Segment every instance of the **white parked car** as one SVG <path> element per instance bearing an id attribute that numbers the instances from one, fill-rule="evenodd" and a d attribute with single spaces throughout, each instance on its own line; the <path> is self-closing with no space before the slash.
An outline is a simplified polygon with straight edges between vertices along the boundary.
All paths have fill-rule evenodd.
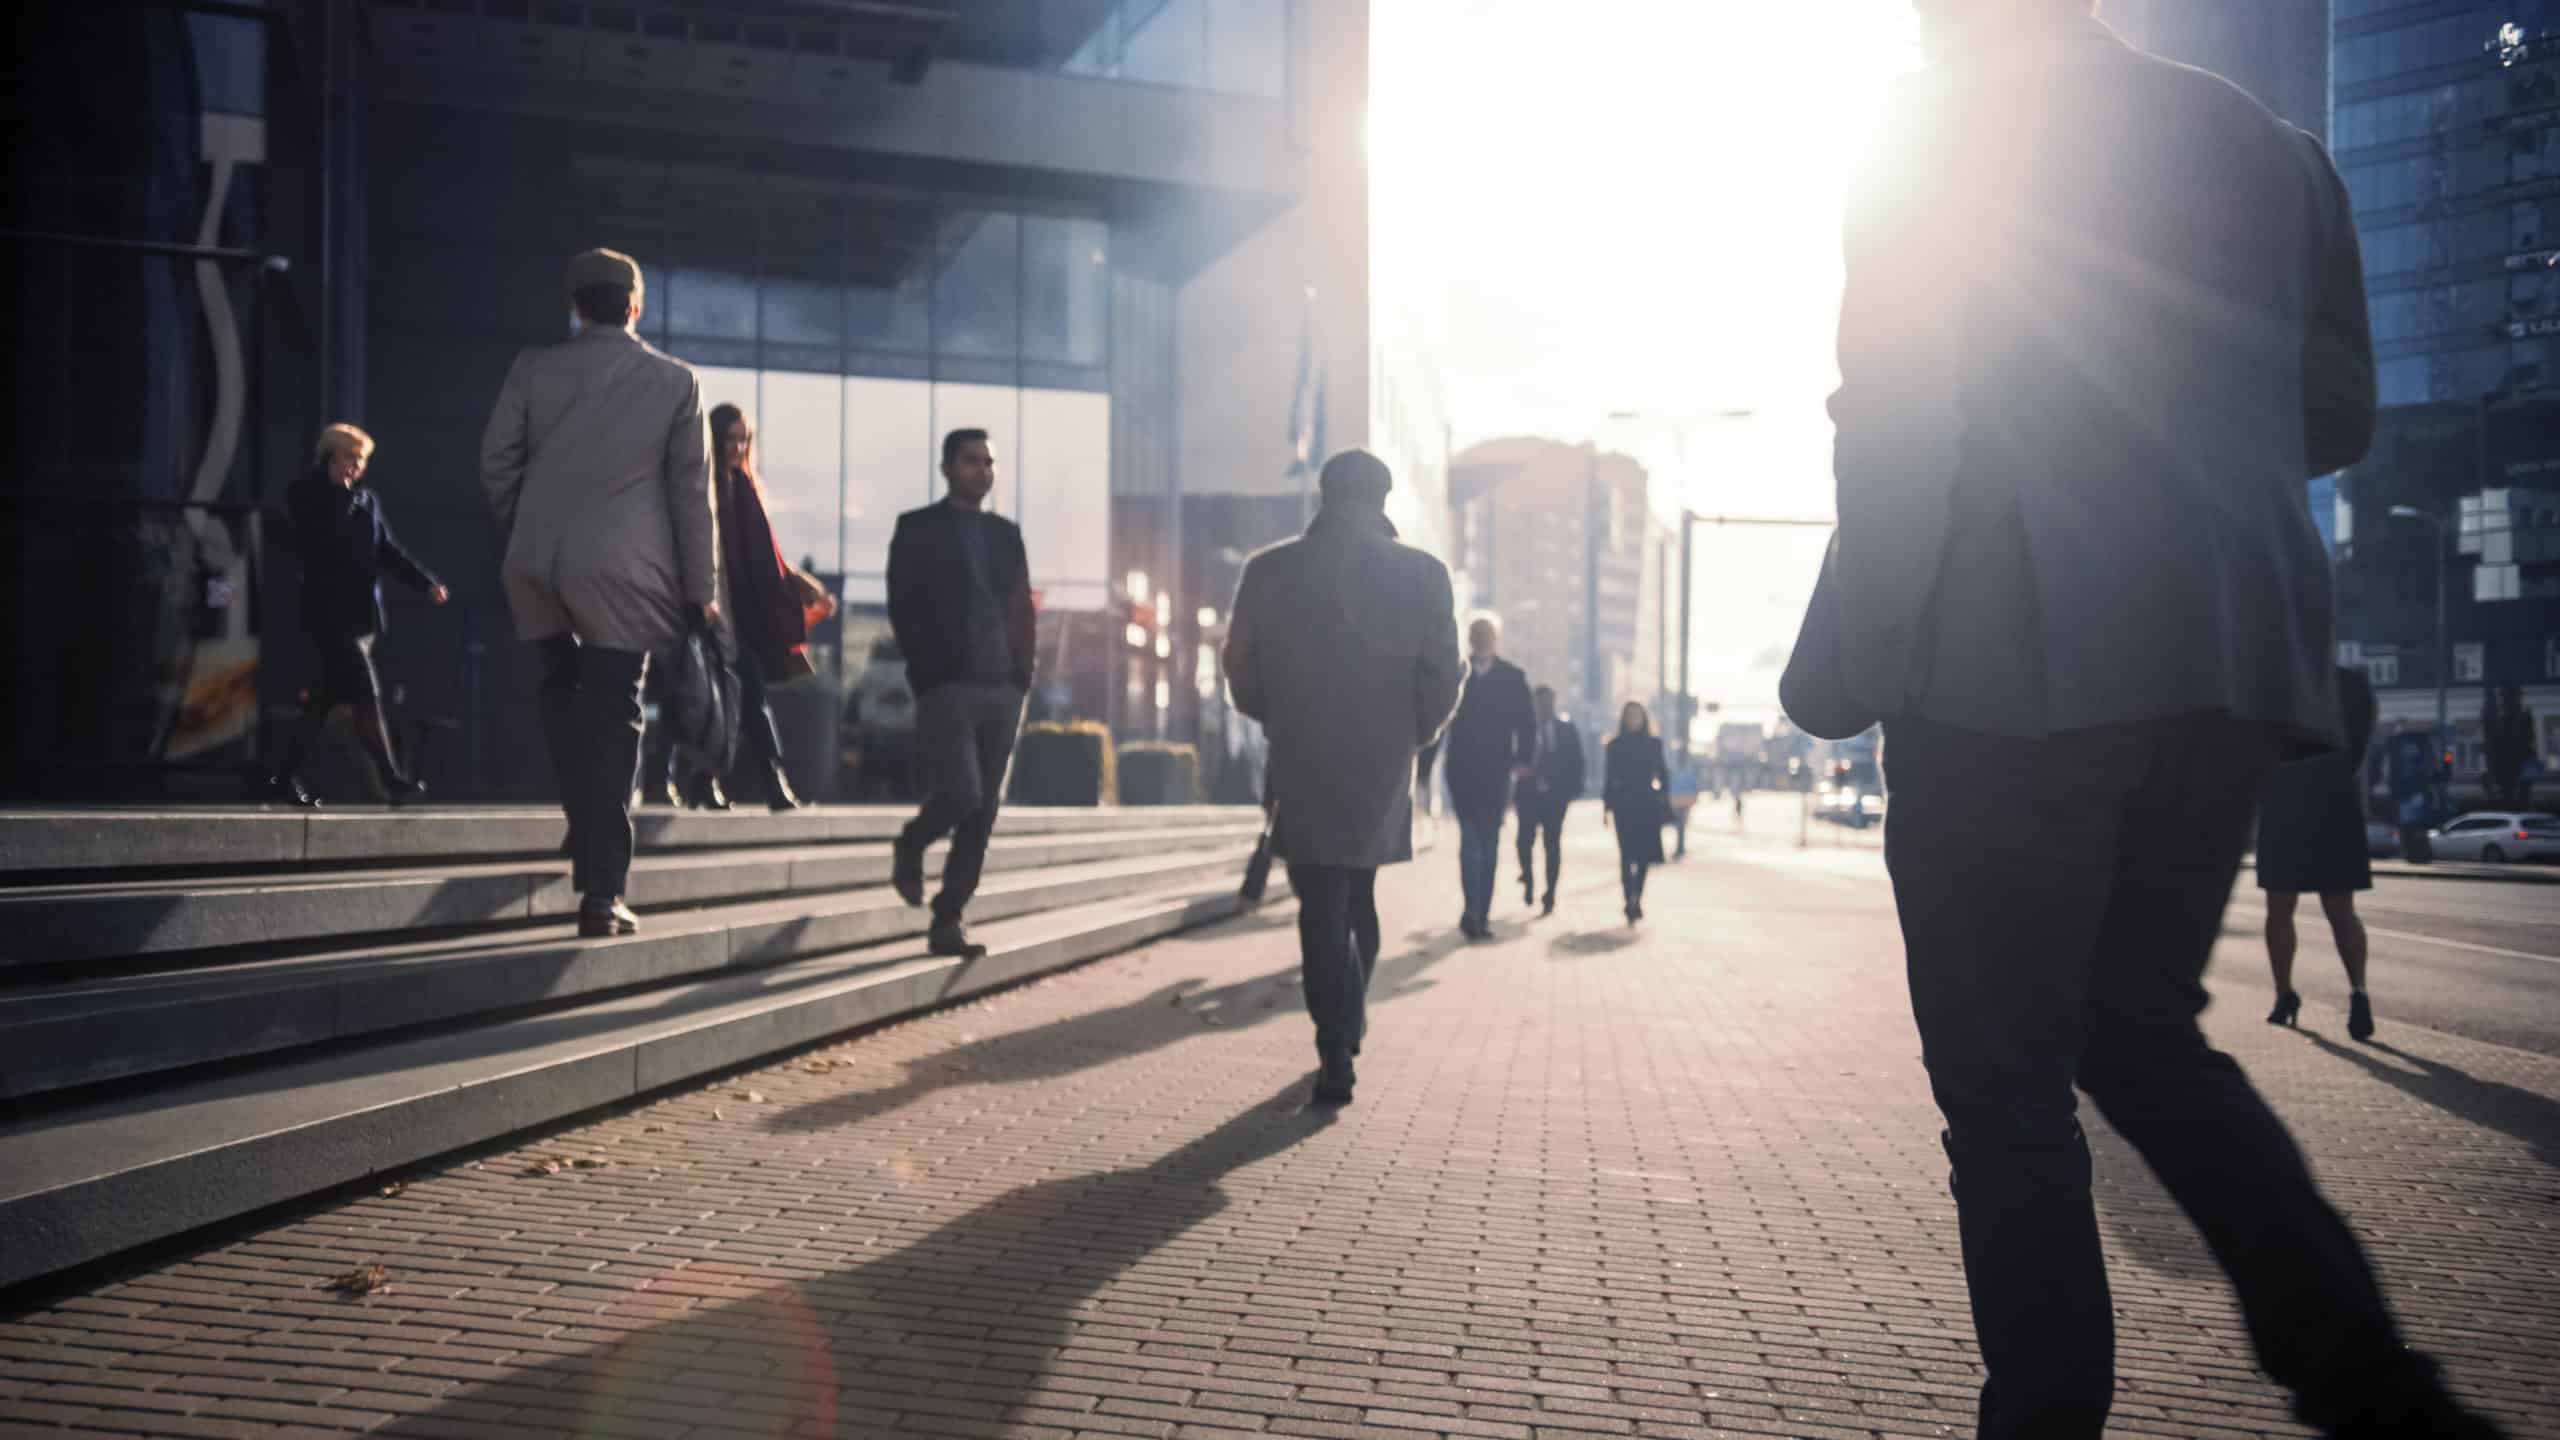
<path id="1" fill-rule="evenodd" d="M 2560 860 L 2560 817 L 2545 813 L 2477 812 L 2463 815 L 2430 832 L 2429 840 L 2436 859 L 2496 862 L 2520 860 Z"/>

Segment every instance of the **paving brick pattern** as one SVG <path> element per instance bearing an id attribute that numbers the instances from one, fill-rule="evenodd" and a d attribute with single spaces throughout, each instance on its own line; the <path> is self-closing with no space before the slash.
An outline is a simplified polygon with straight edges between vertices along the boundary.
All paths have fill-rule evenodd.
<path id="1" fill-rule="evenodd" d="M 1310 1056 L 1287 906 L 465 1160 L 456 1159 L 0 1319 L 0 1432 L 535 1437 L 1023 1436 L 1028 1437 L 1915 1437 L 1966 1435 L 1977 1374 L 1932 1108 L 1917 1061 L 1889 907 L 1870 848 L 1744 845 L 1700 827 L 1689 864 L 1660 873 L 1641 932 L 1623 928 L 1597 824 L 1582 825 L 1564 915 L 1536 924 L 1506 905 L 1494 945 L 1457 949 L 1450 854 L 1397 874 L 1384 900 L 1389 938 L 1357 1104 L 1335 1118 L 1303 1110 Z M 2400 1027 L 2388 1053 L 2267 1029 L 2235 1001 L 2213 1023 L 2293 1121 L 2322 1175 L 2376 1251 L 2416 1339 L 2448 1355 L 2456 1383 L 2526 1437 L 2560 1437 L 2560 1061 Z M 2123 1334 L 2117 1436 L 2295 1436 L 2210 1260 L 2122 1144 L 2101 1135 L 2100 1186 Z M 328 1282 L 371 1262 L 389 1267 L 386 1289 L 342 1296 Z"/>

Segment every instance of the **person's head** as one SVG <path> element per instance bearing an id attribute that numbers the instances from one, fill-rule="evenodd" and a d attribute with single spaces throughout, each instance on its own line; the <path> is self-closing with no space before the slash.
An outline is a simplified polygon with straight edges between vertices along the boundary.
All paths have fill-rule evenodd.
<path id="1" fill-rule="evenodd" d="M 376 444 L 371 436 L 352 424 L 341 422 L 328 425 L 318 435 L 315 448 L 315 464 L 324 470 L 330 482 L 351 488 L 365 471 Z"/>
<path id="2" fill-rule="evenodd" d="M 639 317 L 645 296 L 641 268 L 629 256 L 609 249 L 591 249 L 570 258 L 565 283 L 573 307 L 583 325 L 594 328 L 628 329 Z"/>
<path id="3" fill-rule="evenodd" d="M 1371 509 L 1382 509 L 1392 486 L 1391 471 L 1373 454 L 1363 449 L 1350 449 L 1338 453 L 1326 460 L 1319 474 L 1319 489 L 1325 505 L 1355 505 Z"/>
<path id="4" fill-rule="evenodd" d="M 1490 614 L 1480 614 L 1471 621 L 1467 633 L 1468 647 L 1471 658 L 1489 661 L 1498 655 L 1501 633 L 1499 618 Z"/>
<path id="5" fill-rule="evenodd" d="M 752 471 L 753 427 L 740 407 L 724 402 L 711 410 L 708 419 L 715 459 L 725 469 Z"/>
<path id="6" fill-rule="evenodd" d="M 1620 732 L 1626 734 L 1642 734 L 1650 731 L 1650 718 L 1646 707 L 1639 702 L 1629 701 L 1622 708 L 1620 719 Z"/>
<path id="7" fill-rule="evenodd" d="M 943 439 L 941 469 L 952 498 L 971 508 L 981 506 L 995 485 L 996 461 L 987 430 L 976 428 L 961 428 L 950 431 Z"/>
<path id="8" fill-rule="evenodd" d="M 2100 0 L 1914 0 L 1925 46 L 1933 54 L 1941 54 L 1983 38 L 2059 19 L 2085 17 L 2097 13 Z"/>
<path id="9" fill-rule="evenodd" d="M 1535 688 L 1533 695 L 1538 715 L 1543 719 L 1554 719 L 1557 712 L 1557 697 L 1553 687 L 1541 685 Z"/>

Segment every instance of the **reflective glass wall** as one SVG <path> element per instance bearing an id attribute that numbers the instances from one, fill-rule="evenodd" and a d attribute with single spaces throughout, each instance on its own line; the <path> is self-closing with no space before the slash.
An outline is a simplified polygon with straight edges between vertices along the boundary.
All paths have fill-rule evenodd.
<path id="1" fill-rule="evenodd" d="M 1047 608 L 1099 608 L 1108 590 L 1110 457 L 1108 224 L 1094 215 L 1031 212 L 970 197 L 887 188 L 689 174 L 663 167 L 597 161 L 582 169 L 591 213 L 612 217 L 595 242 L 629 250 L 650 276 L 641 333 L 700 372 L 706 405 L 737 404 L 755 419 L 758 460 L 778 539 L 791 562 L 844 578 L 847 601 L 882 602 L 887 545 L 897 514 L 939 498 L 939 437 L 956 427 L 988 430 L 999 461 L 993 508 L 1023 523 L 1035 580 Z"/>

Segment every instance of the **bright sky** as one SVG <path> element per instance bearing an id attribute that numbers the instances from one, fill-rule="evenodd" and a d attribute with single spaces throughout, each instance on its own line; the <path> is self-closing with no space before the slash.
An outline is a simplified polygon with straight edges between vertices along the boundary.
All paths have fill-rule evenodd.
<path id="1" fill-rule="evenodd" d="M 1903 0 L 1372 0 L 1373 299 L 1405 309 L 1437 346 L 1456 445 L 1515 433 L 1594 440 L 1647 462 L 1666 515 L 1683 502 L 1704 514 L 1828 516 L 1830 431 L 1822 403 L 1833 386 L 1841 198 L 1891 79 L 1917 63 L 1916 27 Z M 1693 688 L 1748 719 L 1766 712 L 1827 532 L 1699 529 Z"/>

